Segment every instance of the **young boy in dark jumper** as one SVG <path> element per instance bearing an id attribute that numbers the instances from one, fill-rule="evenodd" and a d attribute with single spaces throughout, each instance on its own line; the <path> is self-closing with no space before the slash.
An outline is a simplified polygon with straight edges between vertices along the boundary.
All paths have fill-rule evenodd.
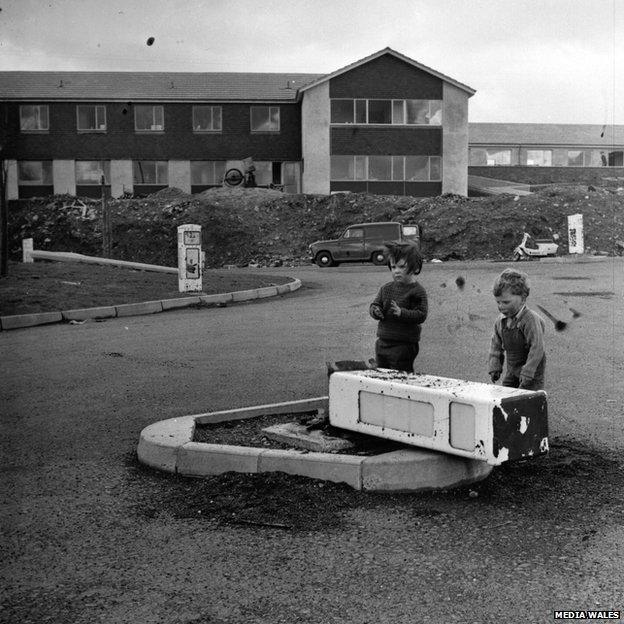
<path id="1" fill-rule="evenodd" d="M 496 321 L 492 337 L 488 360 L 488 371 L 493 384 L 500 378 L 504 361 L 506 358 L 506 373 L 502 381 L 503 386 L 535 390 L 543 389 L 544 383 L 546 358 L 544 347 L 544 336 L 545 322 L 539 315 L 525 306 L 530 290 L 527 274 L 511 269 L 505 269 L 493 284 L 493 293 L 499 310 L 501 314 Z"/>
<path id="2" fill-rule="evenodd" d="M 415 245 L 406 243 L 393 243 L 386 245 L 388 256 L 388 268 L 392 271 L 393 280 L 382 286 L 369 309 L 370 315 L 378 321 L 376 346 L 376 363 L 379 368 L 388 368 L 413 373 L 413 363 L 419 351 L 419 343 L 421 332 L 421 324 L 425 321 L 428 311 L 428 303 L 426 291 L 416 279 L 422 268 L 423 258 Z"/>

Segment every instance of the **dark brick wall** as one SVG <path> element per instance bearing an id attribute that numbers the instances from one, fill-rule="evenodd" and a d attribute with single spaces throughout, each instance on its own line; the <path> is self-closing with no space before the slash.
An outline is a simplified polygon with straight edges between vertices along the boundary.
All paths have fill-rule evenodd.
<path id="1" fill-rule="evenodd" d="M 429 128 L 404 128 L 352 126 L 331 128 L 331 144 L 330 149 L 332 155 L 442 155 L 442 131 L 441 127 Z"/>
<path id="2" fill-rule="evenodd" d="M 330 80 L 329 90 L 330 98 L 429 99 L 442 99 L 443 86 L 440 79 L 390 55 L 384 55 L 380 57 L 353 69 Z"/>
<path id="3" fill-rule="evenodd" d="M 477 167 L 471 165 L 468 169 L 468 174 L 534 185 L 561 182 L 565 183 L 596 184 L 602 185 L 609 184 L 609 180 L 603 178 L 624 178 L 624 167 L 594 167 L 590 168 L 580 167 L 562 167 L 508 166 L 504 167 L 488 166 Z"/>
<path id="4" fill-rule="evenodd" d="M 165 131 L 156 134 L 134 133 L 134 107 L 125 103 L 106 103 L 107 133 L 79 133 L 76 129 L 76 103 L 49 103 L 50 130 L 46 133 L 21 133 L 19 129 L 19 104 L 8 104 L 5 157 L 21 160 L 77 159 L 94 160 L 104 159 L 189 160 L 215 160 L 236 159 L 250 156 L 257 160 L 301 160 L 301 106 L 280 104 L 281 129 L 279 133 L 250 134 L 250 104 L 223 104 L 222 133 L 197 134 L 192 132 L 192 104 L 164 104 Z"/>

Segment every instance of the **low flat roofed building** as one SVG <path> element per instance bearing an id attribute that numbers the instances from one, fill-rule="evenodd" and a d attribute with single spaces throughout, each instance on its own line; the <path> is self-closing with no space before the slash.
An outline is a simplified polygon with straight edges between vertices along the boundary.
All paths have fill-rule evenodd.
<path id="1" fill-rule="evenodd" d="M 624 167 L 624 125 L 558 124 L 514 123 L 469 123 L 469 166 L 477 167 Z"/>

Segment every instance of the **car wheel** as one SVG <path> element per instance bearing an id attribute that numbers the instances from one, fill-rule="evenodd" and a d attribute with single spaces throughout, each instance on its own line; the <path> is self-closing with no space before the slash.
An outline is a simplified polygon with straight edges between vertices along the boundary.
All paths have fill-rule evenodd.
<path id="1" fill-rule="evenodd" d="M 522 256 L 521 255 L 519 252 L 515 252 L 513 256 L 513 261 L 516 262 L 520 260 Z"/>
<path id="2" fill-rule="evenodd" d="M 322 251 L 317 254 L 315 260 L 316 263 L 319 267 L 324 268 L 328 267 L 335 266 L 335 262 L 334 262 L 331 254 L 326 251 Z"/>
<path id="3" fill-rule="evenodd" d="M 371 259 L 374 265 L 378 266 L 382 266 L 386 264 L 387 260 L 385 255 L 383 251 L 375 251 L 372 255 Z"/>

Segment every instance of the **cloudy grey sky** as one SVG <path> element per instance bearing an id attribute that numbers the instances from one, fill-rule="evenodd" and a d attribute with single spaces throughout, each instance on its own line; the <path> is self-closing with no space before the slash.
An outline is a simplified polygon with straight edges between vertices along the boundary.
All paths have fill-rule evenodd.
<path id="1" fill-rule="evenodd" d="M 470 102 L 470 121 L 624 124 L 624 0 L 385 0 L 125 0 L 0 0 L 0 70 L 226 71 L 293 72 L 329 73 L 388 46 L 477 90 Z M 149 37 L 154 37 L 153 46 L 145 44 Z"/>

